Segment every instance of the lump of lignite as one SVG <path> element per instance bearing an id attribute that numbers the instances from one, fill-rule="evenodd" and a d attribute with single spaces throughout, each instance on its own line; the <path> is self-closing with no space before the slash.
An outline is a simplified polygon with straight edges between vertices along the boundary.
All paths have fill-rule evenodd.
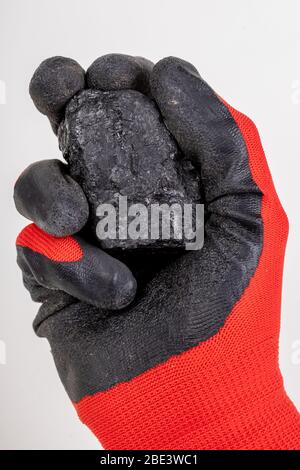
<path id="1" fill-rule="evenodd" d="M 151 239 L 151 211 L 155 204 L 179 204 L 183 212 L 184 205 L 199 202 L 199 176 L 189 160 L 182 155 L 175 141 L 167 129 L 156 105 L 149 97 L 135 90 L 104 91 L 87 89 L 77 93 L 66 106 L 64 118 L 59 127 L 58 132 L 60 148 L 69 167 L 70 175 L 78 182 L 86 196 L 90 207 L 89 214 L 88 229 L 90 233 L 99 235 L 100 220 L 108 222 L 108 212 L 103 213 L 98 209 L 99 205 L 110 204 L 115 208 L 116 220 L 116 238 L 102 239 L 101 246 L 108 249 L 165 248 L 182 248 L 186 240 L 178 237 L 178 219 L 171 214 L 170 219 L 171 223 L 170 238 L 163 238 L 160 225 L 158 239 Z M 128 210 L 133 204 L 142 204 L 147 210 L 149 232 L 145 233 L 146 214 L 144 209 L 136 210 L 126 219 L 120 219 L 120 205 L 125 203 L 125 195 Z M 139 232 L 144 238 L 135 239 L 131 238 L 119 239 L 132 221 L 135 221 L 135 233 Z M 113 222 L 105 228 L 113 228 Z M 109 231 L 108 236 L 114 232 Z"/>

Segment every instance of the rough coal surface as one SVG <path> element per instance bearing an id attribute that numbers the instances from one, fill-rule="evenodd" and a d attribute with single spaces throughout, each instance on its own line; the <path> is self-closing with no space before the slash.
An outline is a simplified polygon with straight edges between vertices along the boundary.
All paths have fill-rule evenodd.
<path id="1" fill-rule="evenodd" d="M 110 203 L 117 207 L 120 195 L 128 197 L 128 204 L 142 203 L 148 208 L 152 203 L 182 204 L 199 202 L 199 178 L 196 171 L 190 161 L 182 155 L 175 141 L 165 126 L 158 109 L 152 100 L 140 92 L 131 90 L 115 91 L 83 90 L 74 97 L 66 107 L 65 118 L 59 129 L 59 145 L 69 166 L 70 175 L 82 186 L 90 207 L 89 232 L 94 236 L 96 232 L 96 226 L 99 219 L 95 212 L 100 203 Z M 146 240 L 118 239 L 101 241 L 101 247 L 108 249 L 165 248 L 182 248 L 186 240 L 176 240 L 171 230 L 171 239 Z"/>

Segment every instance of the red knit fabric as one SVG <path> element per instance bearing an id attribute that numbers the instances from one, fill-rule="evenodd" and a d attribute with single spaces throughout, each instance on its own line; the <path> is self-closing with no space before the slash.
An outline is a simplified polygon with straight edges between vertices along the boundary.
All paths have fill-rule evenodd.
<path id="1" fill-rule="evenodd" d="M 19 234 L 16 241 L 16 245 L 26 247 L 49 258 L 50 260 L 60 262 L 73 262 L 78 261 L 83 257 L 83 252 L 78 242 L 72 236 L 60 237 L 56 237 L 48 234 L 34 224 L 29 224 Z"/>
<path id="2" fill-rule="evenodd" d="M 241 299 L 236 303 L 223 328 L 212 338 L 129 381 L 118 385 L 107 391 L 83 398 L 75 407 L 81 419 L 95 434 L 105 448 L 112 449 L 300 449 L 300 420 L 298 412 L 285 393 L 278 363 L 278 345 L 283 261 L 288 229 L 288 221 L 276 194 L 257 131 L 251 120 L 227 105 L 244 137 L 248 150 L 253 178 L 263 193 L 262 216 L 264 227 L 264 244 L 258 267 Z"/>

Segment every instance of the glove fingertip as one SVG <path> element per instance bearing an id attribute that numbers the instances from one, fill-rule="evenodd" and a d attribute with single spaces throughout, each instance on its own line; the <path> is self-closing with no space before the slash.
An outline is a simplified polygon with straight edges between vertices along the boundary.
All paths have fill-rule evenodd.
<path id="1" fill-rule="evenodd" d="M 60 161 L 51 159 L 33 163 L 22 172 L 17 181 L 14 188 L 14 197 L 15 205 L 19 213 L 28 219 L 31 220 L 43 230 L 54 236 L 61 237 L 71 235 L 80 231 L 87 222 L 89 215 L 89 206 L 85 195 L 79 184 L 69 176 L 67 166 Z"/>

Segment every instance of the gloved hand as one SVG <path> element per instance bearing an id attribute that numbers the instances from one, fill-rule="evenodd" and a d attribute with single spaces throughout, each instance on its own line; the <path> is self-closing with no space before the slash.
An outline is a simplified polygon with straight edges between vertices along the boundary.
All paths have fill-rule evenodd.
<path id="1" fill-rule="evenodd" d="M 278 346 L 283 258 L 288 230 L 288 221 L 276 194 L 257 130 L 251 120 L 225 103 L 203 80 L 191 64 L 176 58 L 165 58 L 155 65 L 150 78 L 151 92 L 169 129 L 181 148 L 199 170 L 203 187 L 207 214 L 203 250 L 186 253 L 155 273 L 135 298 L 136 283 L 132 274 L 121 262 L 92 246 L 79 235 L 56 238 L 32 224 L 21 232 L 17 240 L 18 262 L 23 272 L 24 282 L 34 300 L 43 303 L 33 324 L 37 335 L 48 338 L 60 377 L 81 419 L 94 433 L 106 449 L 300 449 L 300 419 L 297 411 L 285 392 L 278 364 Z M 38 189 L 39 201 L 33 194 L 38 181 L 47 181 L 47 171 L 43 178 L 33 178 L 23 195 L 22 204 L 39 216 L 40 227 L 55 205 L 50 176 L 48 185 L 41 183 Z M 62 194 L 74 191 L 73 183 L 67 177 L 65 167 L 62 173 L 57 170 L 54 185 L 65 188 Z"/>

